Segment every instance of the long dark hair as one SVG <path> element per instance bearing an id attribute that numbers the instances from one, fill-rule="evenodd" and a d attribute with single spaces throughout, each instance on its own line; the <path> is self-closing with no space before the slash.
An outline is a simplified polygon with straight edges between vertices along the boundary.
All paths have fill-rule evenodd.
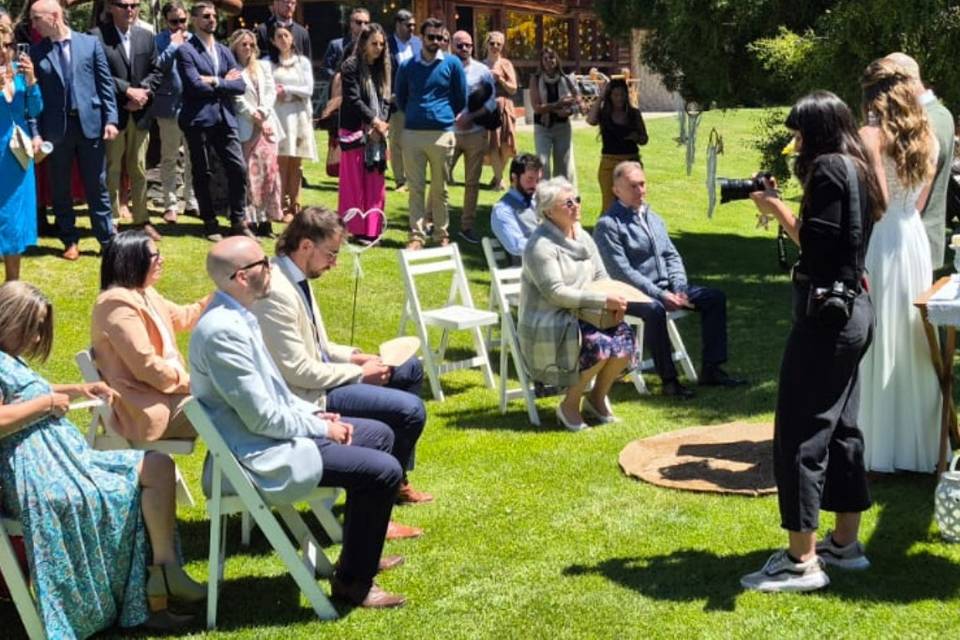
<path id="1" fill-rule="evenodd" d="M 625 96 L 625 109 L 628 121 L 628 126 L 637 127 L 640 117 L 640 111 L 631 105 L 629 95 L 629 90 L 626 81 L 618 78 L 610 81 L 601 98 L 600 110 L 598 119 L 601 129 L 609 126 L 613 124 L 612 116 L 614 109 L 612 98 L 612 94 L 615 89 L 623 89 Z"/>
<path id="2" fill-rule="evenodd" d="M 151 266 L 152 257 L 149 245 L 150 239 L 143 230 L 137 229 L 122 232 L 116 235 L 112 241 L 105 248 L 101 262 L 100 285 L 102 292 L 115 286 L 136 289 L 144 286 Z"/>
<path id="3" fill-rule="evenodd" d="M 870 212 L 874 220 L 879 220 L 886 208 L 886 202 L 867 150 L 859 136 L 852 112 L 838 96 L 828 91 L 816 91 L 800 99 L 792 108 L 785 122 L 786 127 L 801 134 L 801 148 L 795 163 L 795 173 L 800 182 L 806 186 L 815 160 L 823 154 L 839 153 L 849 156 L 854 162 L 861 180 L 866 184 Z M 804 206 L 808 202 L 809 193 L 805 193 L 803 201 Z"/>
<path id="4" fill-rule="evenodd" d="M 377 23 L 369 23 L 363 27 L 355 42 L 351 56 L 356 58 L 357 67 L 363 80 L 370 76 L 374 84 L 379 90 L 383 99 L 389 101 L 391 88 L 390 84 L 391 74 L 391 65 L 387 42 L 387 34 L 381 25 Z M 380 34 L 384 41 L 384 47 L 379 58 L 371 65 L 367 63 L 365 53 L 366 46 L 373 34 Z"/>

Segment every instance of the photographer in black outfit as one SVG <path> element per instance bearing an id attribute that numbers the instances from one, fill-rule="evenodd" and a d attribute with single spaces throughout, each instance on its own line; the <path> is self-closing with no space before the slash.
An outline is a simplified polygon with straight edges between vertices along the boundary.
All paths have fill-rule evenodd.
<path id="1" fill-rule="evenodd" d="M 775 217 L 802 252 L 793 272 L 793 323 L 782 361 L 775 421 L 774 460 L 782 527 L 789 532 L 789 547 L 772 555 L 761 570 L 741 578 L 743 587 L 761 591 L 810 591 L 830 584 L 822 563 L 862 570 L 870 565 L 857 538 L 861 513 L 871 506 L 863 460 L 863 436 L 857 424 L 860 392 L 857 368 L 872 338 L 874 315 L 864 276 L 864 258 L 873 223 L 885 210 L 884 198 L 849 109 L 835 94 L 820 91 L 802 98 L 791 110 L 785 125 L 794 132 L 798 153 L 794 172 L 803 185 L 802 220 L 794 215 L 779 197 L 775 180 L 764 178 L 767 189 L 750 194 L 761 213 Z M 836 512 L 836 530 L 816 543 L 820 509 Z"/>

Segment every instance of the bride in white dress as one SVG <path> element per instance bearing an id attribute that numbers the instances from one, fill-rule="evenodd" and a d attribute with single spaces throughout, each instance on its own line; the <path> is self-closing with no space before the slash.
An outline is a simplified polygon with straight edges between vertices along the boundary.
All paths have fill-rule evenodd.
<path id="1" fill-rule="evenodd" d="M 868 124 L 859 131 L 872 155 L 888 205 L 883 218 L 875 224 L 866 257 L 867 276 L 877 321 L 873 343 L 861 363 L 861 397 L 859 422 L 865 438 L 865 465 L 868 470 L 887 472 L 902 470 L 932 472 L 937 462 L 941 398 L 918 310 L 911 303 L 932 284 L 932 269 L 929 245 L 920 215 L 935 171 L 937 143 L 907 72 L 892 62 L 881 58 L 868 66 L 862 79 L 863 99 Z"/>

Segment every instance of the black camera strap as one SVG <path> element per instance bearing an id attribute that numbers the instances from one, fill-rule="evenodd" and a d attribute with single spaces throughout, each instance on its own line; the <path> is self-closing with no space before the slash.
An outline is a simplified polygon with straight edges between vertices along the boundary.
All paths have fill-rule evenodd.
<path id="1" fill-rule="evenodd" d="M 859 175 L 852 159 L 847 154 L 840 154 L 846 170 L 846 181 L 849 195 L 847 215 L 843 235 L 847 245 L 847 260 L 840 268 L 839 275 L 841 280 L 856 291 L 860 290 L 865 258 L 866 245 L 864 236 L 859 181 Z"/>

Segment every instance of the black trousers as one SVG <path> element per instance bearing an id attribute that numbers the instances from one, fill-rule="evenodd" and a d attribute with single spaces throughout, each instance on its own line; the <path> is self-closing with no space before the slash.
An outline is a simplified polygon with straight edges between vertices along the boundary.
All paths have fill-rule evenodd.
<path id="1" fill-rule="evenodd" d="M 790 531 L 809 532 L 818 529 L 820 509 L 835 512 L 862 512 L 871 506 L 863 458 L 863 435 L 858 426 L 860 386 L 859 364 L 873 337 L 874 313 L 868 294 L 862 293 L 855 299 L 850 320 L 841 330 L 825 329 L 816 320 L 805 317 L 807 287 L 794 286 L 794 325 L 788 338 L 781 367 L 775 420 L 774 443 L 774 465 L 782 527 Z"/>
<path id="2" fill-rule="evenodd" d="M 314 439 L 323 460 L 323 472 L 320 486 L 343 487 L 346 491 L 342 549 L 339 562 L 338 576 L 347 584 L 364 584 L 369 588 L 377 572 L 392 509 L 403 474 L 400 465 L 391 453 L 394 443 L 393 433 L 387 425 L 379 421 L 353 417 L 348 421 L 355 427 L 351 445 L 341 445 L 325 438 Z"/>
<path id="3" fill-rule="evenodd" d="M 701 314 L 701 322 L 702 366 L 719 365 L 727 361 L 726 296 L 721 290 L 700 286 L 690 285 L 687 290 L 687 294 L 696 311 Z M 667 312 L 663 304 L 658 300 L 654 300 L 649 303 L 630 303 L 627 308 L 627 314 L 642 318 L 644 322 L 644 348 L 651 353 L 657 374 L 665 381 L 677 379 L 677 371 L 672 356 L 672 348 L 667 330 Z"/>
<path id="4" fill-rule="evenodd" d="M 211 149 L 216 153 L 224 169 L 228 185 L 228 214 L 231 225 L 241 224 L 244 219 L 244 209 L 246 202 L 246 168 L 241 147 L 236 130 L 222 122 L 212 127 L 188 127 L 183 129 L 190 156 L 194 189 L 201 217 L 208 232 L 214 230 L 217 224 L 209 185 L 212 177 L 212 171 L 208 154 Z"/>

